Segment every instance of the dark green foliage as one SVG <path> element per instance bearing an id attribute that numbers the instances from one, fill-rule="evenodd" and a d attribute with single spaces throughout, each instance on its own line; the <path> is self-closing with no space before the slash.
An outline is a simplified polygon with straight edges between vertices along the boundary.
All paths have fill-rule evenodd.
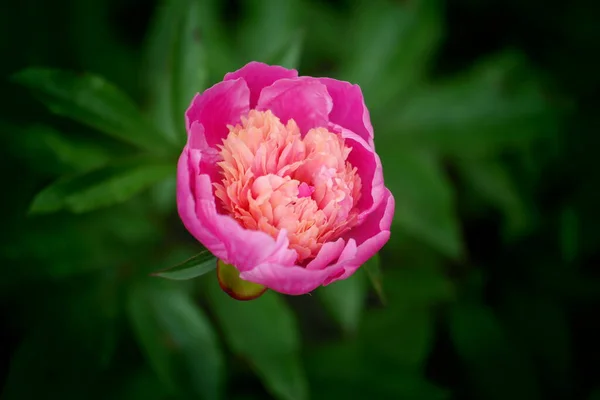
<path id="1" fill-rule="evenodd" d="M 344 0 L 254 0 L 242 1 L 196 0 L 53 2 L 30 0 L 0 14 L 2 47 L 0 133 L 3 197 L 0 260 L 1 399 L 57 398 L 64 399 L 338 399 L 600 399 L 600 333 L 597 322 L 600 306 L 599 235 L 598 108 L 593 102 L 599 92 L 598 29 L 591 16 L 599 12 L 576 2 L 564 7 L 541 1 Z M 297 298 L 287 298 L 270 291 L 250 302 L 237 302 L 220 290 L 214 271 L 216 260 L 186 232 L 176 214 L 176 162 L 186 138 L 183 114 L 193 96 L 252 59 L 298 69 L 301 74 L 345 79 L 360 85 L 370 111 L 387 184 L 397 200 L 391 240 L 386 247 L 351 278 Z"/>

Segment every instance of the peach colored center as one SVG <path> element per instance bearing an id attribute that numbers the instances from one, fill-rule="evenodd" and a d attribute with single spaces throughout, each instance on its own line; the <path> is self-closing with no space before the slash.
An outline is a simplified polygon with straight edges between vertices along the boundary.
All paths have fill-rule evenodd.
<path id="1" fill-rule="evenodd" d="M 229 126 L 229 134 L 219 147 L 222 160 L 218 163 L 223 177 L 221 183 L 214 183 L 216 197 L 222 201 L 224 210 L 246 228 L 265 232 L 275 238 L 281 229 L 286 229 L 291 248 L 297 252 L 300 263 L 316 256 L 323 243 L 336 239 L 356 224 L 358 214 L 355 208 L 360 196 L 361 181 L 356 169 L 346 160 L 352 149 L 346 146 L 342 137 L 323 128 L 310 129 L 303 138 L 294 120 L 290 119 L 286 126 L 270 111 L 251 110 L 247 117 L 243 117 L 241 125 Z"/>

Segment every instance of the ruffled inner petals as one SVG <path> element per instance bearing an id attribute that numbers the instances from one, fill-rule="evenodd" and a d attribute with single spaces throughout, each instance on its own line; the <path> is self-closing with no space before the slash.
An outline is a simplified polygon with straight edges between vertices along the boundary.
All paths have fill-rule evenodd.
<path id="1" fill-rule="evenodd" d="M 295 121 L 290 118 L 285 126 L 271 111 L 251 110 L 247 117 L 243 117 L 241 124 L 228 127 L 230 132 L 219 147 L 221 159 L 217 164 L 222 176 L 221 182 L 214 183 L 216 197 L 222 201 L 223 210 L 247 229 L 260 230 L 276 238 L 281 230 L 285 230 L 290 243 L 289 247 L 297 252 L 299 264 L 308 262 L 316 256 L 324 243 L 335 240 L 357 224 L 359 211 L 356 207 L 361 195 L 361 180 L 356 168 L 347 160 L 352 148 L 346 146 L 343 137 L 324 128 L 312 128 L 303 137 Z"/>

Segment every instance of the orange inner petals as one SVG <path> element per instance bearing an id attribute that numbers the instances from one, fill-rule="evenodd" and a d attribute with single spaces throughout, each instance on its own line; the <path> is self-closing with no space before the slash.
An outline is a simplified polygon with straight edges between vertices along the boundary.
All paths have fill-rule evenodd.
<path id="1" fill-rule="evenodd" d="M 214 183 L 216 197 L 220 199 L 226 212 L 246 228 L 265 232 L 275 238 L 281 229 L 285 229 L 290 242 L 290 247 L 298 253 L 298 263 L 314 258 L 323 244 L 336 239 L 355 225 L 358 214 L 355 207 L 360 197 L 361 181 L 356 169 L 346 160 L 352 148 L 345 146 L 343 138 L 323 128 L 310 129 L 303 139 L 294 120 L 290 119 L 286 126 L 269 111 L 251 110 L 247 117 L 243 117 L 241 125 L 229 126 L 229 134 L 219 147 L 222 160 L 218 163 L 223 177 L 221 183 Z"/>

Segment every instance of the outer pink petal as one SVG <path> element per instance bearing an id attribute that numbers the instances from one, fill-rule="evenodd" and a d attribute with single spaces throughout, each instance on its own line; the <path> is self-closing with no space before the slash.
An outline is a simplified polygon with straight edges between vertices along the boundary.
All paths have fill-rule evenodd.
<path id="1" fill-rule="evenodd" d="M 355 240 L 357 244 L 356 252 L 352 259 L 345 262 L 345 272 L 338 277 L 333 279 L 329 283 L 348 278 L 362 265 L 379 251 L 389 239 L 390 235 L 390 229 L 394 213 L 395 203 L 394 197 L 388 189 L 385 189 L 384 197 L 378 208 L 360 225 L 352 229 L 345 237 L 350 237 L 349 242 Z M 341 256 L 340 260 L 344 261 Z"/>
<path id="2" fill-rule="evenodd" d="M 178 161 L 177 176 L 177 200 L 178 212 L 183 223 L 187 229 L 196 239 L 217 256 L 225 254 L 225 247 L 222 241 L 216 236 L 212 232 L 208 231 L 196 214 L 195 177 L 197 173 L 197 169 L 192 166 L 199 165 L 201 161 L 201 151 L 191 151 L 187 145 L 183 151 Z"/>
<path id="3" fill-rule="evenodd" d="M 333 107 L 329 115 L 329 120 L 334 123 L 354 132 L 364 139 L 371 147 L 374 147 L 374 133 L 370 118 L 369 112 L 365 104 L 361 89 L 358 85 L 353 85 L 347 82 L 328 78 L 318 78 L 318 80 L 326 86 L 329 94 L 333 101 Z"/>
<path id="4" fill-rule="evenodd" d="M 191 127 L 188 131 L 188 146 L 192 149 L 200 150 L 201 158 L 200 156 L 199 166 L 200 170 L 209 175 L 212 181 L 216 181 L 219 177 L 219 172 L 217 162 L 220 161 L 221 157 L 217 148 L 210 147 L 206 141 L 205 131 L 203 125 L 197 121 L 192 123 Z"/>
<path id="5" fill-rule="evenodd" d="M 322 285 L 325 280 L 331 275 L 337 276 L 344 272 L 343 268 L 337 268 L 329 267 L 323 270 L 308 270 L 299 266 L 288 267 L 277 264 L 270 263 L 266 263 L 258 266 L 252 270 L 243 272 L 239 276 L 246 280 L 264 285 L 271 289 L 284 294 L 293 295 L 300 295 L 305 294 L 313 290 Z"/>
<path id="6" fill-rule="evenodd" d="M 195 96 L 185 114 L 186 120 L 186 129 L 189 131 L 195 121 L 202 124 L 204 128 L 205 141 L 209 147 L 213 147 L 217 144 L 220 144 L 222 139 L 228 134 L 227 124 L 235 125 L 240 122 L 241 116 L 247 114 L 249 110 L 249 106 L 250 92 L 246 83 L 242 78 L 235 80 L 224 81 L 216 84 L 202 93 Z M 193 141 L 191 145 L 197 145 Z"/>
<path id="7" fill-rule="evenodd" d="M 304 77 L 292 79 L 282 79 L 263 89 L 260 95 L 256 109 L 259 110 L 271 110 L 285 124 L 289 119 L 293 118 L 298 125 L 303 135 L 312 128 L 319 127 L 327 127 L 328 116 L 332 109 L 332 100 L 327 91 L 327 87 L 314 78 Z"/>
<path id="8" fill-rule="evenodd" d="M 345 142 L 352 150 L 348 156 L 348 160 L 353 166 L 357 168 L 361 181 L 362 188 L 361 193 L 361 197 L 357 206 L 361 212 L 359 215 L 359 222 L 362 222 L 380 203 L 383 199 L 385 190 L 382 165 L 379 157 L 371 146 L 361 137 L 355 133 L 339 126 L 330 123 L 329 128 L 332 131 L 338 133 L 344 138 Z"/>
<path id="9" fill-rule="evenodd" d="M 233 79 L 243 78 L 246 82 L 250 90 L 250 108 L 252 109 L 256 107 L 260 94 L 263 88 L 271 85 L 279 79 L 286 79 L 295 78 L 299 75 L 296 70 L 290 70 L 280 66 L 272 66 L 259 62 L 252 61 L 237 71 L 226 74 L 224 78 L 225 81 Z"/>
<path id="10" fill-rule="evenodd" d="M 241 271 L 249 270 L 262 263 L 269 262 L 275 262 L 284 265 L 294 265 L 297 256 L 296 252 L 288 248 L 289 244 L 285 231 L 281 231 L 277 241 L 264 232 L 248 230 L 242 227 L 230 216 L 219 214 L 216 209 L 212 183 L 209 175 L 203 173 L 201 160 L 202 154 L 200 150 L 190 148 L 186 146 L 178 164 L 178 192 L 177 197 L 179 214 L 184 224 L 191 234 L 216 256 L 226 262 L 235 266 Z"/>
<path id="11" fill-rule="evenodd" d="M 339 257 L 342 261 L 338 261 L 322 269 L 310 269 L 297 266 L 290 267 L 274 263 L 264 263 L 249 271 L 242 272 L 239 276 L 243 279 L 262 284 L 278 292 L 291 295 L 298 295 L 305 294 L 315 289 L 320 286 L 328 283 L 345 273 L 345 268 L 350 261 L 354 258 L 357 250 L 353 239 L 344 248 Z"/>

